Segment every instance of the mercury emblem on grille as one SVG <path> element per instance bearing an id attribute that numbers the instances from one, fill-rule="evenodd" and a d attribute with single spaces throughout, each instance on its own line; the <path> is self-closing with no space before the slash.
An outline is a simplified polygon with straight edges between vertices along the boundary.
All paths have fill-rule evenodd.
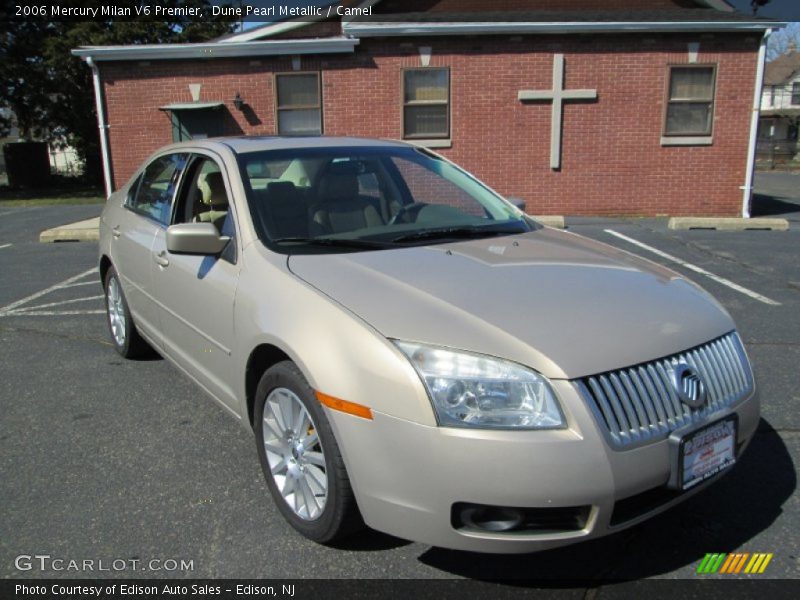
<path id="1" fill-rule="evenodd" d="M 684 363 L 679 363 L 673 367 L 672 376 L 672 383 L 675 390 L 680 401 L 692 408 L 698 408 L 706 402 L 707 396 L 707 388 L 700 375 L 694 368 Z"/>

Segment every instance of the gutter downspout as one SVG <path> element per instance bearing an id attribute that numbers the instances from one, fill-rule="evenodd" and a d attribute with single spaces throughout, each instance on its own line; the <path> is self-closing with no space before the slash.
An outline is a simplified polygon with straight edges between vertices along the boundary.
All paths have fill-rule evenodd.
<path id="1" fill-rule="evenodd" d="M 748 151 L 745 184 L 741 187 L 743 191 L 742 212 L 742 218 L 750 218 L 750 212 L 753 189 L 758 128 L 765 68 L 767 43 L 773 29 L 767 29 L 762 38 L 759 50 L 755 86 Z"/>
<path id="2" fill-rule="evenodd" d="M 100 141 L 102 162 L 103 166 L 106 200 L 111 195 L 113 191 L 108 139 L 108 125 L 105 119 L 103 97 L 98 67 L 91 56 L 86 56 L 85 61 L 92 71 L 95 100 Z"/>

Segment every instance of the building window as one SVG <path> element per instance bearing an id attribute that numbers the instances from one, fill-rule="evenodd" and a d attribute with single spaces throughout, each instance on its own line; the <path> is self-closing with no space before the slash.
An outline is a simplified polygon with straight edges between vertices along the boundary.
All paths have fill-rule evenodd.
<path id="1" fill-rule="evenodd" d="M 449 68 L 423 68 L 421 69 L 408 69 L 403 71 L 403 137 L 407 139 L 436 139 L 449 138 L 450 134 L 449 104 L 450 100 L 449 77 Z"/>
<path id="2" fill-rule="evenodd" d="M 288 73 L 286 74 L 276 74 L 276 112 L 277 130 L 279 135 L 322 135 L 322 111 L 320 77 L 320 73 Z"/>
<path id="3" fill-rule="evenodd" d="M 795 105 L 800 105 L 800 82 L 796 82 L 792 84 L 791 104 L 797 106 Z"/>
<path id="4" fill-rule="evenodd" d="M 668 96 L 664 132 L 664 136 L 711 136 L 712 130 L 714 107 L 715 68 L 711 66 L 670 66 Z"/>

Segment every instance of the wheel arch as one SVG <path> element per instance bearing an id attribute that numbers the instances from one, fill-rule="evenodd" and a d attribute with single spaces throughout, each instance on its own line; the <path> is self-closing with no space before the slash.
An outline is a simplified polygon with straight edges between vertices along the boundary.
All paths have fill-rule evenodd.
<path id="1" fill-rule="evenodd" d="M 260 380 L 263 374 L 271 367 L 281 362 L 288 360 L 297 363 L 292 359 L 290 355 L 276 345 L 269 343 L 261 343 L 253 349 L 248 358 L 245 371 L 245 391 L 247 410 L 247 415 L 249 422 L 252 428 L 254 421 L 254 411 L 256 391 Z"/>
<path id="2" fill-rule="evenodd" d="M 105 286 L 105 279 L 109 269 L 113 266 L 110 258 L 107 255 L 103 254 L 100 259 L 99 264 L 99 272 L 101 284 Z"/>

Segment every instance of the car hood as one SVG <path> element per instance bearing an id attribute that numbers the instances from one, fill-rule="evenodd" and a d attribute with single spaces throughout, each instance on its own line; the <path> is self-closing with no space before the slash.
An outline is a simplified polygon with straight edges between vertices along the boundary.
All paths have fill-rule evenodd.
<path id="1" fill-rule="evenodd" d="M 701 288 L 668 269 L 602 243 L 566 232 L 545 229 L 525 234 L 420 247 L 328 255 L 292 255 L 288 261 L 290 271 L 363 319 L 386 337 L 455 348 L 496 356 L 527 365 L 552 378 L 577 378 L 655 359 L 693 347 L 732 330 L 735 326 L 726 311 Z"/>

